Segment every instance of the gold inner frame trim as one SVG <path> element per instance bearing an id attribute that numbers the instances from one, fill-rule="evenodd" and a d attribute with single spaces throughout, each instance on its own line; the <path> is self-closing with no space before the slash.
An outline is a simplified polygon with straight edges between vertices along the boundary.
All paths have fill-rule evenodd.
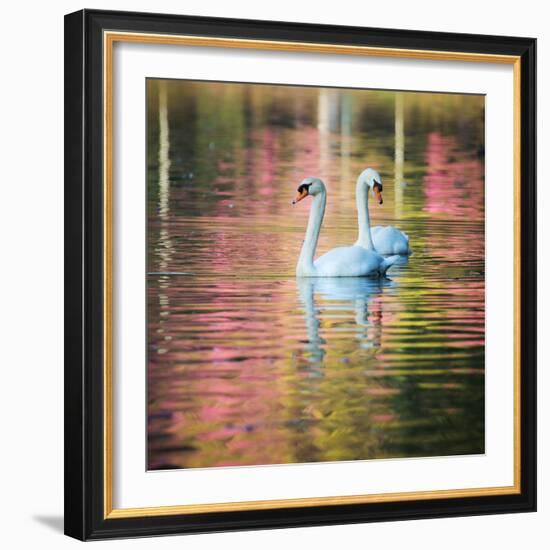
<path id="1" fill-rule="evenodd" d="M 162 516 L 203 513 L 325 506 L 473 497 L 517 494 L 521 493 L 520 414 L 520 236 L 521 221 L 520 198 L 521 170 L 521 88 L 520 57 L 506 55 L 356 46 L 344 45 L 195 36 L 104 31 L 103 42 L 104 175 L 103 179 L 104 203 L 104 440 L 104 519 Z M 514 141 L 514 368 L 514 484 L 510 486 L 356 495 L 267 500 L 117 509 L 113 509 L 113 360 L 112 356 L 113 324 L 112 294 L 113 290 L 113 117 L 113 47 L 116 42 L 251 49 L 294 52 L 468 62 L 506 64 L 513 65 Z"/>

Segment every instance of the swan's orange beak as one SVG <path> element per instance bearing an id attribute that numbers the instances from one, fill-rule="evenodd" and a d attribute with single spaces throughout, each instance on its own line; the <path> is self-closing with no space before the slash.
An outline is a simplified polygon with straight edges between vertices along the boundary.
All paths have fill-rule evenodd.
<path id="1" fill-rule="evenodd" d="M 383 204 L 382 191 L 382 185 L 376 182 L 375 182 L 372 189 L 373 194 L 375 198 L 379 203 L 380 205 Z"/>
<path id="2" fill-rule="evenodd" d="M 303 187 L 302 189 L 298 191 L 298 193 L 296 197 L 292 202 L 292 204 L 295 204 L 305 198 L 305 197 L 309 195 L 307 187 Z"/>

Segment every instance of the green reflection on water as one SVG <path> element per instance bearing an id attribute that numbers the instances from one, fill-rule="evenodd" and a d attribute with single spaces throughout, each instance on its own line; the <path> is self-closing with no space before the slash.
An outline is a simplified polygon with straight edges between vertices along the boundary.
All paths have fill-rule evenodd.
<path id="1" fill-rule="evenodd" d="M 478 96 L 149 80 L 147 117 L 148 263 L 148 319 L 148 464 L 153 469 L 484 453 L 484 99 Z M 373 224 L 393 224 L 410 234 L 414 255 L 390 271 L 391 282 L 356 279 L 296 280 L 293 273 L 307 222 L 308 208 L 291 208 L 290 201 L 301 178 L 313 175 L 323 178 L 330 194 L 317 254 L 356 240 L 355 179 L 365 166 L 375 166 L 384 177 L 384 206 L 370 204 Z"/>

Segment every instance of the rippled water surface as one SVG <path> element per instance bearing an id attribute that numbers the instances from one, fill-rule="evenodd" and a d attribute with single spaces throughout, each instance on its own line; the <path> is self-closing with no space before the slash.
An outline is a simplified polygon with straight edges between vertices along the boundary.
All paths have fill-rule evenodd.
<path id="1" fill-rule="evenodd" d="M 478 96 L 338 90 L 149 80 L 148 85 L 148 468 L 162 469 L 484 453 L 484 225 L 483 98 Z M 355 178 L 367 166 L 377 167 L 383 178 L 384 204 L 369 203 L 373 225 L 392 224 L 409 233 L 414 255 L 389 271 L 387 281 L 358 278 L 296 279 L 294 272 L 309 213 L 310 200 L 290 206 L 299 182 L 306 176 L 321 176 L 328 188 L 328 202 L 317 253 L 356 241 Z"/>

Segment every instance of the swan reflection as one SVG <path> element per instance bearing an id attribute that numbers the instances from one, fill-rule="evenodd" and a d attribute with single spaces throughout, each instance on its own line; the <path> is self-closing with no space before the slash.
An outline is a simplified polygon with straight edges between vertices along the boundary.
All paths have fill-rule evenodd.
<path id="1" fill-rule="evenodd" d="M 307 338 L 302 349 L 304 357 L 311 366 L 321 367 L 326 353 L 326 341 L 322 336 L 322 322 L 333 322 L 332 332 L 339 331 L 344 335 L 349 332 L 349 325 L 356 324 L 348 343 L 354 343 L 353 349 L 377 349 L 381 346 L 382 324 L 382 301 L 377 299 L 384 290 L 396 285 L 390 279 L 376 279 L 361 277 L 329 277 L 311 278 L 297 277 L 296 283 L 300 301 L 302 303 L 307 333 Z M 376 305 L 371 310 L 370 305 Z"/>

